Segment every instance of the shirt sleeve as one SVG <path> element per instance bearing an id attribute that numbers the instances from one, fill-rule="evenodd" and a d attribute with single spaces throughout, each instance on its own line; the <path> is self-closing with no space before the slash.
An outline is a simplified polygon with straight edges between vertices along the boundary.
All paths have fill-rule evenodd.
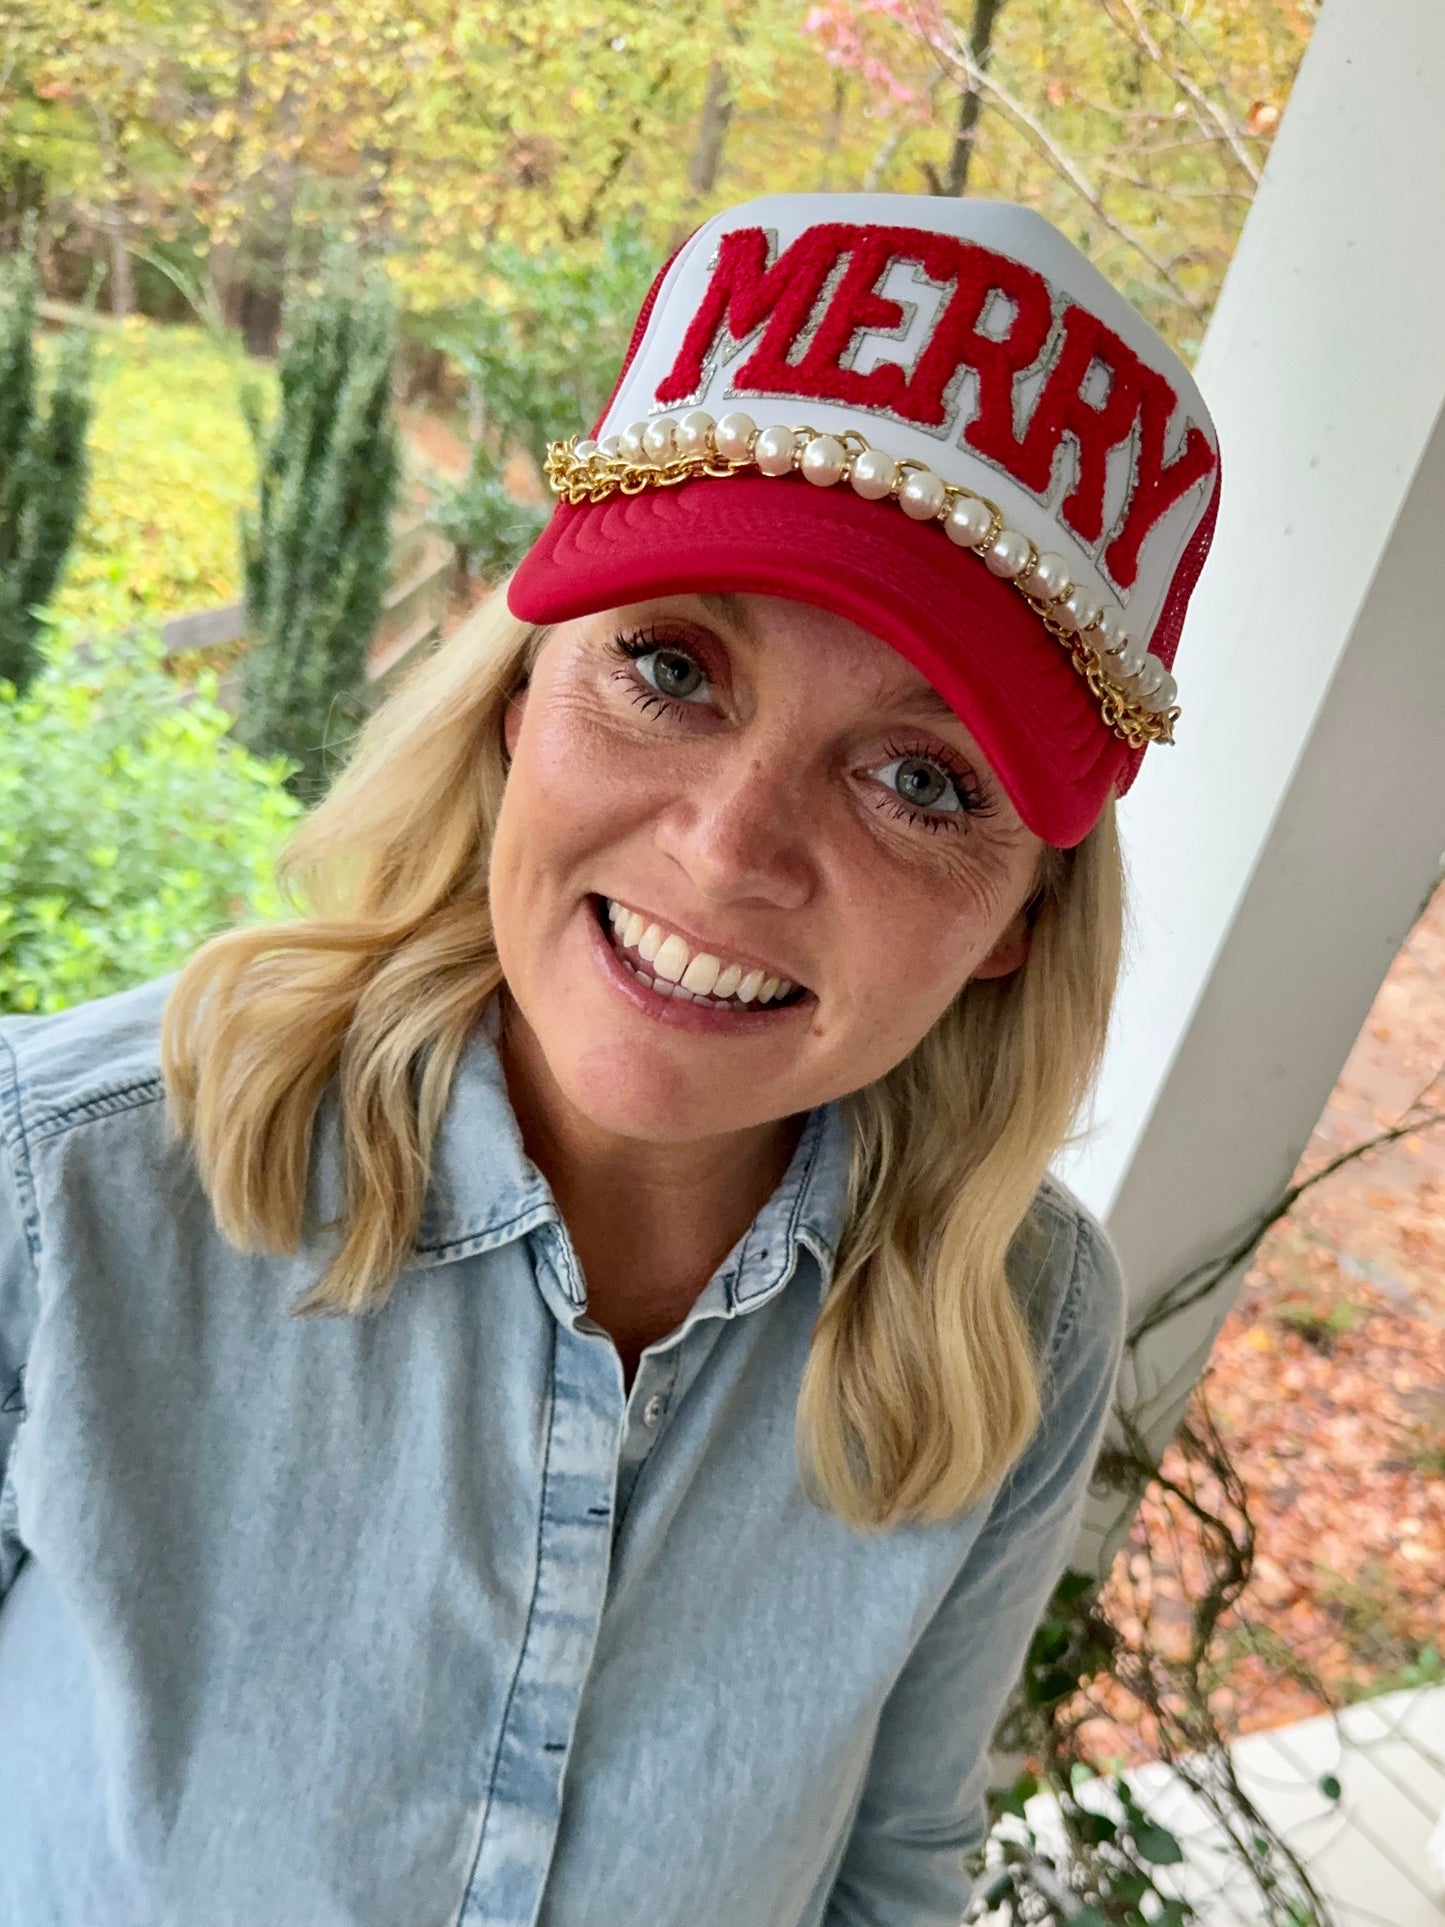
<path id="1" fill-rule="evenodd" d="M 5 1042 L 0 1036 L 0 1603 L 8 1590 L 25 1555 L 19 1536 L 17 1497 L 10 1474 L 10 1455 L 25 1412 L 24 1389 L 25 1364 L 38 1311 L 37 1277 L 28 1224 L 33 1225 L 33 1213 L 29 1208 L 28 1171 L 13 1134 L 5 1130 L 14 1113 L 11 1055 Z"/>
<path id="2" fill-rule="evenodd" d="M 1087 1489 L 1107 1418 L 1125 1336 L 1127 1305 L 1117 1254 L 1097 1223 L 1081 1217 L 1070 1282 L 1050 1344 L 1043 1417 L 1030 1445 L 1001 1488 L 982 1532 L 891 1691 L 883 1710 L 857 1816 L 822 1927 L 957 1927 L 971 1894 L 964 1860 L 985 1838 L 990 1743 L 1039 1621 L 1076 1544 Z"/>

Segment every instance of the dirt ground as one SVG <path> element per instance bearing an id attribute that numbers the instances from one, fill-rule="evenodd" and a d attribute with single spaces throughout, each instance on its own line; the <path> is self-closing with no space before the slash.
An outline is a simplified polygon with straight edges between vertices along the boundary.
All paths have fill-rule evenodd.
<path id="1" fill-rule="evenodd" d="M 1257 1535 L 1252 1577 L 1227 1619 L 1210 1705 L 1225 1731 L 1236 1734 L 1288 1723 L 1350 1698 L 1445 1679 L 1445 1130 L 1444 1118 L 1347 1164 L 1309 1191 L 1263 1241 L 1214 1351 L 1204 1388 L 1243 1483 Z M 1445 889 L 1442 884 L 1390 970 L 1297 1170 L 1297 1182 L 1381 1131 L 1445 1109 Z M 1154 1600 L 1151 1631 L 1164 1644 L 1187 1629 L 1190 1557 L 1160 1560 L 1169 1535 L 1156 1508 L 1123 1549 L 1104 1597 L 1127 1617 L 1141 1578 Z M 1137 1760 L 1153 1751 L 1147 1726 L 1112 1694 L 1118 1754 Z M 1139 1570 L 1151 1538 L 1156 1547 L 1148 1574 Z"/>

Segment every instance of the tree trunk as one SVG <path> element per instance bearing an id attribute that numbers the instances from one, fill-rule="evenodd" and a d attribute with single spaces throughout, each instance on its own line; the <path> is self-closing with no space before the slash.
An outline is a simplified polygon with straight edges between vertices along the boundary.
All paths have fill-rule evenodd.
<path id="1" fill-rule="evenodd" d="M 124 218 L 118 209 L 112 208 L 106 212 L 105 223 L 109 253 L 111 311 L 116 318 L 124 318 L 133 313 L 135 308 L 135 287 L 132 261 L 125 241 Z"/>
<path id="2" fill-rule="evenodd" d="M 697 134 L 688 167 L 688 202 L 693 203 L 711 193 L 715 186 L 720 170 L 724 144 L 733 111 L 733 103 L 725 70 L 715 59 L 711 65 Z"/>
<path id="3" fill-rule="evenodd" d="M 969 86 L 961 96 L 958 122 L 948 165 L 941 182 L 941 192 L 953 196 L 962 196 L 966 191 L 969 171 L 974 149 L 981 97 L 976 87 Z M 974 0 L 974 13 L 969 35 L 970 50 L 977 66 L 986 69 L 990 62 L 994 29 L 1006 0 Z"/>

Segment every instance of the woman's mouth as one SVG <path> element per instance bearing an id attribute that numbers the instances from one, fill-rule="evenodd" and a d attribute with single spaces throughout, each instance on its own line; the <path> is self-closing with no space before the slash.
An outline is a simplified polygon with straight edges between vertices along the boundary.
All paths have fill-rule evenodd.
<path id="1" fill-rule="evenodd" d="M 590 900 L 595 917 L 614 957 L 633 978 L 656 996 L 677 1003 L 753 1017 L 768 1015 L 810 999 L 808 988 L 769 970 L 697 948 L 687 939 L 615 899 L 594 895 Z"/>

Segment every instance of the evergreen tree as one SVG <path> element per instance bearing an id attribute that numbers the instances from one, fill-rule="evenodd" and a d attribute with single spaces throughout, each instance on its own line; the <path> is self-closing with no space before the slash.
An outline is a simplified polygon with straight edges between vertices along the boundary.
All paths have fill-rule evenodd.
<path id="1" fill-rule="evenodd" d="M 243 665 L 238 737 L 255 752 L 290 757 L 300 766 L 290 780 L 291 791 L 305 802 L 317 801 L 328 783 L 326 747 L 357 728 L 365 712 L 366 658 L 381 612 L 389 571 L 390 523 L 401 463 L 390 395 L 398 331 L 394 299 L 379 271 L 360 278 L 334 250 L 324 263 L 319 290 L 307 293 L 294 284 L 288 295 L 278 369 L 281 407 L 268 435 L 252 395 L 246 412 L 261 460 L 257 509 L 242 516 L 246 622 L 251 645 Z"/>
<path id="2" fill-rule="evenodd" d="M 0 264 L 0 677 L 22 691 L 39 668 L 38 621 L 33 611 L 47 601 L 60 578 L 84 502 L 88 470 L 86 436 L 90 418 L 90 343 L 83 329 L 70 329 L 61 340 L 48 396 L 42 398 L 35 345 L 38 278 L 30 235 L 23 249 Z"/>

